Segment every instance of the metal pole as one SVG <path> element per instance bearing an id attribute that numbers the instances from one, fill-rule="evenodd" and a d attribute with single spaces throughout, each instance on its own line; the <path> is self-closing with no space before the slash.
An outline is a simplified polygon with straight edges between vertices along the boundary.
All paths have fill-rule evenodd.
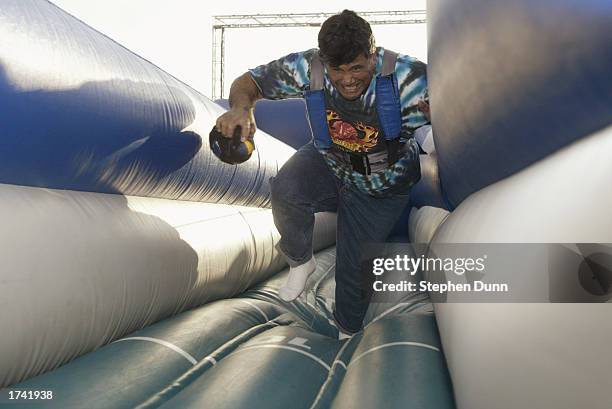
<path id="1" fill-rule="evenodd" d="M 224 71 L 225 49 L 225 28 L 221 28 L 221 44 L 220 49 L 221 47 L 220 68 L 220 98 L 224 98 L 224 83 L 225 85 L 224 76 Z"/>
<path id="2" fill-rule="evenodd" d="M 216 57 L 217 49 L 216 38 L 217 28 L 213 25 L 212 32 L 212 58 L 211 76 L 212 80 L 211 87 L 212 100 L 216 99 L 216 88 L 217 84 L 216 65 Z"/>

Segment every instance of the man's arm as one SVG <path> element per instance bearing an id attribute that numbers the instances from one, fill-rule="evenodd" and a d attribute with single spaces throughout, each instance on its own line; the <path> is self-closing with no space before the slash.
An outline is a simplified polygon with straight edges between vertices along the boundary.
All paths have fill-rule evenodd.
<path id="1" fill-rule="evenodd" d="M 421 103 L 427 101 L 427 86 L 426 65 L 414 58 L 404 55 L 400 55 L 396 64 L 396 73 L 400 94 L 400 98 L 402 122 L 402 133 L 405 135 L 410 135 L 418 128 L 430 122 L 429 121 L 427 106 Z"/>
<path id="2" fill-rule="evenodd" d="M 431 118 L 429 102 L 425 100 L 420 100 L 418 103 L 418 107 L 428 121 L 431 122 Z"/>
<path id="3" fill-rule="evenodd" d="M 242 140 L 254 134 L 256 127 L 253 112 L 253 108 L 256 101 L 261 98 L 272 99 L 282 99 L 292 97 L 301 97 L 309 84 L 309 62 L 316 49 L 303 52 L 293 53 L 271 62 L 257 67 L 237 78 L 231 86 L 229 99 L 230 110 L 218 118 L 216 126 L 224 136 L 231 137 L 236 126 L 241 126 L 242 132 Z"/>
<path id="4" fill-rule="evenodd" d="M 255 102 L 262 97 L 261 92 L 249 73 L 245 73 L 236 79 L 231 85 L 229 99 L 230 110 L 219 117 L 216 122 L 216 128 L 226 137 L 231 138 L 237 125 L 241 127 L 241 138 L 243 141 L 254 134 L 256 129 L 256 125 L 253 112 Z"/>

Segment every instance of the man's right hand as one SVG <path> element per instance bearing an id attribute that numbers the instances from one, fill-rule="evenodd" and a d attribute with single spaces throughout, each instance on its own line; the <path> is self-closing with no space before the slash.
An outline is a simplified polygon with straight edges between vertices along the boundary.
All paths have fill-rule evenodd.
<path id="1" fill-rule="evenodd" d="M 241 126 L 241 141 L 244 141 L 248 138 L 254 135 L 256 128 L 255 117 L 254 119 L 253 108 L 239 107 L 235 107 L 226 112 L 219 117 L 216 122 L 216 128 L 227 138 L 232 138 L 236 126 Z"/>
<path id="2" fill-rule="evenodd" d="M 431 122 L 430 106 L 428 101 L 422 100 L 421 99 L 418 103 L 418 108 L 424 115 L 429 122 Z"/>

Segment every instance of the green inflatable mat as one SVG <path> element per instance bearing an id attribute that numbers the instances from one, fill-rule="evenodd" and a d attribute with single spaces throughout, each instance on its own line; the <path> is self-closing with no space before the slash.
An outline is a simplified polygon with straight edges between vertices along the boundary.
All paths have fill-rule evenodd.
<path id="1" fill-rule="evenodd" d="M 54 408 L 131 408 L 314 409 L 429 408 L 442 409 L 455 407 L 452 389 L 431 304 L 425 294 L 416 295 L 395 305 L 372 304 L 363 331 L 347 340 L 338 341 L 336 328 L 330 323 L 334 284 L 334 248 L 317 254 L 317 271 L 310 277 L 307 290 L 298 300 L 287 304 L 278 298 L 278 288 L 286 276 L 287 270 L 236 298 L 217 301 L 164 320 L 104 346 L 57 369 L 10 387 L 14 389 L 47 389 L 55 391 L 52 401 L 38 401 L 35 407 Z"/>

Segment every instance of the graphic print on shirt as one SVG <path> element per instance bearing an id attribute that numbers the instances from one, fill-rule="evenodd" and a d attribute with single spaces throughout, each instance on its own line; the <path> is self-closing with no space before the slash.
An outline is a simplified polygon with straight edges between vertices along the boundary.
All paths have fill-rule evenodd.
<path id="1" fill-rule="evenodd" d="M 360 121 L 358 121 L 354 124 L 343 120 L 339 114 L 331 109 L 327 109 L 326 114 L 331 138 L 334 143 L 346 150 L 354 152 L 367 152 L 377 146 L 379 134 L 379 130 Z"/>

